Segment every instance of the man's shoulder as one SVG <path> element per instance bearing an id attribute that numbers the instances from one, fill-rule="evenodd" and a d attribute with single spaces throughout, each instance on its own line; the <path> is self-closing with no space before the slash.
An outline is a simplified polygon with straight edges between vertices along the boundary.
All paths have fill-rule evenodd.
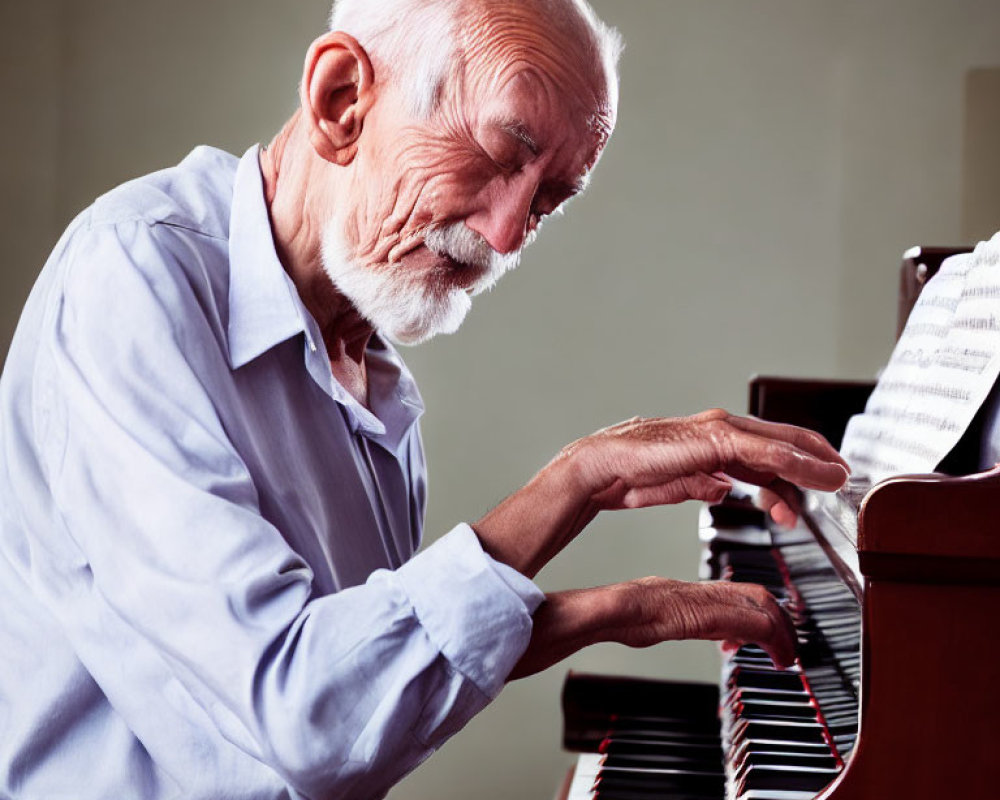
<path id="1" fill-rule="evenodd" d="M 89 210 L 89 222 L 91 226 L 117 225 L 132 222 L 170 226 L 213 238 L 228 239 L 234 180 L 239 160 L 233 155 L 211 147 L 199 146 L 177 165 L 128 181 L 98 198 Z"/>
<path id="2" fill-rule="evenodd" d="M 211 342 L 223 342 L 228 302 L 229 262 L 229 223 L 238 158 L 213 148 L 198 147 L 178 165 L 122 184 L 99 198 L 72 223 L 46 265 L 28 309 L 53 325 L 75 325 L 75 335 L 80 342 L 104 342 L 106 336 L 127 332 L 130 340 L 164 341 L 164 336 L 184 332 L 176 341 L 198 351 Z"/>
<path id="3" fill-rule="evenodd" d="M 68 229 L 64 247 L 58 247 L 52 256 L 63 303 L 105 309 L 114 297 L 134 299 L 136 293 L 147 292 L 178 313 L 190 314 L 195 308 L 208 309 L 224 305 L 228 278 L 228 235 L 235 177 L 239 159 L 216 148 L 197 147 L 178 165 L 126 182 L 97 199 Z"/>

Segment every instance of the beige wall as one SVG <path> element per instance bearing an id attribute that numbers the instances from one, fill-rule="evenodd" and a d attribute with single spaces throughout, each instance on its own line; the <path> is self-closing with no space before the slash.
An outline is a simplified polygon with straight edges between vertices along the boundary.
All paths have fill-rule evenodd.
<path id="1" fill-rule="evenodd" d="M 43 260 L 58 234 L 60 223 L 56 211 L 56 156 L 60 115 L 61 83 L 59 35 L 59 6 L 50 0 L 40 2 L 0 3 L 0 106 L 3 110 L 0 128 L 0 352 L 6 354 L 8 342 L 25 297 Z"/>
<path id="2" fill-rule="evenodd" d="M 962 189 L 963 193 L 962 235 L 967 240 L 973 241 L 991 236 L 997 230 L 1000 217 L 1000 151 L 996 144 L 1000 141 L 1000 67 L 970 70 L 966 75 L 965 85 Z"/>
<path id="3" fill-rule="evenodd" d="M 604 0 L 594 5 L 626 35 L 620 124 L 588 194 L 550 225 L 519 270 L 479 303 L 461 333 L 407 353 L 429 406 L 424 426 L 431 467 L 430 538 L 480 513 L 526 479 L 565 442 L 632 414 L 688 413 L 715 404 L 741 410 L 750 372 L 855 376 L 870 375 L 886 357 L 892 336 L 896 263 L 906 245 L 958 241 L 962 233 L 966 72 L 999 66 L 1000 5 L 981 0 Z M 1 176 L 0 342 L 5 342 L 33 276 L 65 223 L 95 195 L 129 177 L 175 162 L 196 143 L 214 144 L 238 153 L 270 135 L 293 108 L 301 55 L 326 15 L 325 0 L 281 4 L 262 0 L 178 0 L 158 4 L 122 0 L 8 0 L 0 6 Z M 392 794 L 394 798 L 548 797 L 569 758 L 559 752 L 558 690 L 566 667 L 713 679 L 716 663 L 712 646 L 687 643 L 635 653 L 612 647 L 595 648 L 545 675 L 518 683 Z M 603 517 L 539 578 L 544 588 L 563 588 L 656 573 L 692 578 L 697 558 L 693 507 Z"/>

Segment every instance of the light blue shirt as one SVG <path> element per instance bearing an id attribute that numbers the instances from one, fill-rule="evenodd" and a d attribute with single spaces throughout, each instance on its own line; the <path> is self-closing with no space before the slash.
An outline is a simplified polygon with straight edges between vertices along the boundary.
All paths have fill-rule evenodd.
<path id="1" fill-rule="evenodd" d="M 71 224 L 43 270 L 24 311 L 0 383 L 0 794 L 43 800 L 103 798 L 373 798 L 383 793 L 493 699 L 527 644 L 540 593 L 529 580 L 485 555 L 470 527 L 461 524 L 417 556 L 425 498 L 425 467 L 417 423 L 423 403 L 398 353 L 375 338 L 367 354 L 371 410 L 357 403 L 333 378 L 320 334 L 275 255 L 255 146 L 242 158 L 199 147 L 177 167 L 131 182 L 101 198 Z"/>

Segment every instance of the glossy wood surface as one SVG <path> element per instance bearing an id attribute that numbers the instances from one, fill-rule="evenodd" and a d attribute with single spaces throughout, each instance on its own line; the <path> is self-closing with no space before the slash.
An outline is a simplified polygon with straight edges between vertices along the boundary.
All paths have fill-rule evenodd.
<path id="1" fill-rule="evenodd" d="M 907 554 L 935 558 L 1000 559 L 1000 467 L 987 472 L 959 477 L 935 475 L 900 476 L 882 482 L 865 498 L 859 510 L 858 533 L 858 548 L 863 553 Z"/>
<path id="2" fill-rule="evenodd" d="M 839 448 L 845 427 L 850 417 L 863 411 L 868 398 L 875 385 L 875 381 L 861 380 L 857 381 L 804 379 L 770 376 L 755 376 L 750 380 L 748 413 L 765 420 L 783 422 L 811 429 L 823 434 L 833 446 Z"/>
<path id="3" fill-rule="evenodd" d="M 998 689 L 997 645 L 992 634 L 1000 614 L 1000 586 L 910 583 L 872 579 L 866 587 L 863 622 L 861 716 L 858 744 L 841 777 L 819 797 L 825 800 L 882 800 L 889 797 L 910 800 L 992 800 L 1000 795 L 1000 786 L 995 771 L 1000 736 L 997 729 Z"/>

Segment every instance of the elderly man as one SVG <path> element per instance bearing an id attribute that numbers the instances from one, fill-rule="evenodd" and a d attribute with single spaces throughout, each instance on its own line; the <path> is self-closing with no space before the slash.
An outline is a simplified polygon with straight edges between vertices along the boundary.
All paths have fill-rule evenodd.
<path id="1" fill-rule="evenodd" d="M 342 0 L 334 10 L 332 31 L 315 40 L 306 57 L 299 110 L 270 145 L 237 158 L 201 147 L 176 167 L 127 184 L 101 198 L 69 226 L 27 303 L 3 376 L 0 595 L 0 795 L 22 798 L 377 798 L 484 707 L 509 679 L 536 671 L 597 640 L 643 646 L 684 636 L 761 642 L 779 663 L 792 659 L 792 639 L 783 614 L 759 586 L 689 584 L 658 578 L 543 597 L 529 580 L 601 511 L 723 496 L 730 475 L 782 490 L 792 483 L 833 490 L 847 475 L 837 454 L 816 435 L 712 411 L 686 419 L 632 419 L 569 445 L 523 488 L 472 525 L 461 524 L 417 556 L 425 491 L 418 390 L 389 340 L 413 343 L 457 328 L 475 295 L 512 267 L 542 219 L 583 188 L 616 122 L 616 38 L 580 0 Z"/>

